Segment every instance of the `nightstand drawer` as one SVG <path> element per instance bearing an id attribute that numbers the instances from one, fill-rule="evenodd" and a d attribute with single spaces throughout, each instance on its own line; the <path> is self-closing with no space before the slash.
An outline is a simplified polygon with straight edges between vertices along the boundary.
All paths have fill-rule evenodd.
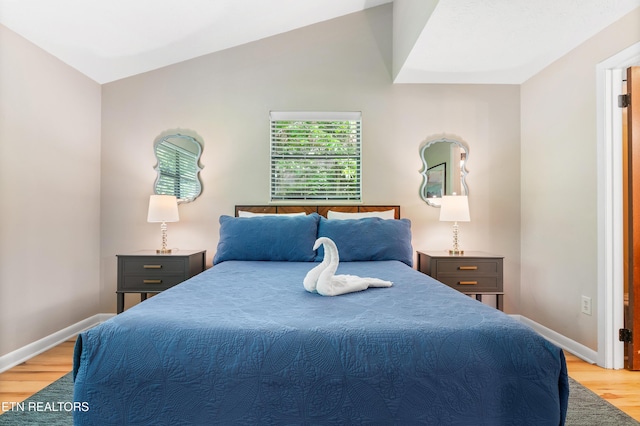
<path id="1" fill-rule="evenodd" d="M 451 275 L 440 275 L 435 279 L 463 293 L 488 292 L 500 292 L 503 290 L 501 280 L 496 276 L 481 276 L 465 277 L 458 275 L 453 276 Z"/>
<path id="2" fill-rule="evenodd" d="M 160 276 L 148 275 L 133 275 L 129 276 L 125 276 L 120 290 L 127 291 L 140 291 L 155 292 L 165 290 L 184 281 L 185 280 L 184 275 L 164 275 Z"/>
<path id="3" fill-rule="evenodd" d="M 496 296 L 496 308 L 502 311 L 502 302 L 504 293 L 503 284 L 503 257 L 481 252 L 468 252 L 461 255 L 448 255 L 445 251 L 435 252 L 426 252 L 418 251 L 417 269 L 446 285 L 468 295 L 475 295 L 477 300 L 481 300 L 483 295 L 491 294 Z"/>
<path id="4" fill-rule="evenodd" d="M 152 249 L 128 254 L 118 254 L 117 303 L 117 314 L 124 311 L 124 297 L 126 293 L 140 293 L 141 302 L 146 299 L 148 293 L 157 293 L 168 289 L 204 271 L 205 270 L 206 250 L 182 250 L 171 253 L 158 254 Z"/>
<path id="5" fill-rule="evenodd" d="M 185 259 L 175 259 L 159 257 L 155 257 L 146 258 L 142 257 L 140 258 L 125 258 L 124 260 L 123 271 L 125 275 L 154 275 L 177 274 L 185 274 Z"/>
<path id="6" fill-rule="evenodd" d="M 499 273 L 499 262 L 497 260 L 463 259 L 444 260 L 440 259 L 437 262 L 437 275 L 455 273 L 461 275 L 473 274 L 474 275 L 493 275 L 497 276 Z"/>

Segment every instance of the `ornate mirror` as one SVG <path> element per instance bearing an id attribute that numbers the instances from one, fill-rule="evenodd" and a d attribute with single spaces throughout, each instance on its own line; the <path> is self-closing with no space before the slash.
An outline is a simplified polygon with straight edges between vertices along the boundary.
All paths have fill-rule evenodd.
<path id="1" fill-rule="evenodd" d="M 426 141 L 420 148 L 420 157 L 424 166 L 420 172 L 423 177 L 422 184 L 420 188 L 420 196 L 429 206 L 439 207 L 442 195 L 468 195 L 468 189 L 465 181 L 466 171 L 466 162 L 468 155 L 468 149 L 464 143 L 452 139 L 440 138 Z"/>
<path id="2" fill-rule="evenodd" d="M 156 170 L 157 176 L 154 186 L 154 193 L 161 195 L 175 195 L 179 202 L 191 202 L 200 195 L 202 188 L 199 175 L 200 170 L 199 161 L 202 150 L 202 144 L 194 137 L 177 133 L 179 134 L 160 135 L 154 143 L 154 150 L 157 160 Z"/>

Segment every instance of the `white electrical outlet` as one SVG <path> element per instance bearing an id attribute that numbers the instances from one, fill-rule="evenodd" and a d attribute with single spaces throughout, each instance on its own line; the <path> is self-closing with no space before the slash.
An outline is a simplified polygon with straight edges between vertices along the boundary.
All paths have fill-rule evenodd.
<path id="1" fill-rule="evenodd" d="M 583 295 L 581 298 L 581 312 L 584 314 L 588 315 L 592 315 L 592 311 L 591 298 Z"/>

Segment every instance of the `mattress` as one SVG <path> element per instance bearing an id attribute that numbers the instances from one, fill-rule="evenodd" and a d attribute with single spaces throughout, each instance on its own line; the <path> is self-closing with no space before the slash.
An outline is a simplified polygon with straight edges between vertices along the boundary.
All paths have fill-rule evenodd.
<path id="1" fill-rule="evenodd" d="M 75 425 L 168 424 L 380 424 L 563 425 L 569 395 L 566 368 L 562 351 L 524 325 L 501 312 L 469 298 L 398 261 L 341 262 L 338 273 L 380 278 L 395 283 L 389 288 L 374 288 L 330 298 L 304 291 L 302 280 L 315 262 L 224 261 L 197 276 L 134 307 L 79 336 L 74 357 L 74 400 L 88 403 L 89 411 L 73 413 Z"/>

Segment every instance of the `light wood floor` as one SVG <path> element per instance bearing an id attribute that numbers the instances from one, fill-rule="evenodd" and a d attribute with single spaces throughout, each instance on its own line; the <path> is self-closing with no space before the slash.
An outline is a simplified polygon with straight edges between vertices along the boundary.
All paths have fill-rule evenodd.
<path id="1" fill-rule="evenodd" d="M 73 364 L 73 350 L 75 343 L 75 338 L 73 338 L 5 372 L 0 374 L 0 412 L 6 411 L 11 408 L 9 404 L 13 402 L 21 402 L 71 371 Z"/>
<path id="2" fill-rule="evenodd" d="M 0 374 L 0 410 L 5 404 L 4 411 L 9 408 L 6 403 L 20 402 L 32 395 L 71 371 L 73 350 L 75 338 L 59 345 L 5 372 Z M 640 372 L 633 372 L 625 370 L 608 370 L 589 364 L 570 354 L 566 353 L 568 370 L 571 377 L 635 419 L 640 421 Z"/>

